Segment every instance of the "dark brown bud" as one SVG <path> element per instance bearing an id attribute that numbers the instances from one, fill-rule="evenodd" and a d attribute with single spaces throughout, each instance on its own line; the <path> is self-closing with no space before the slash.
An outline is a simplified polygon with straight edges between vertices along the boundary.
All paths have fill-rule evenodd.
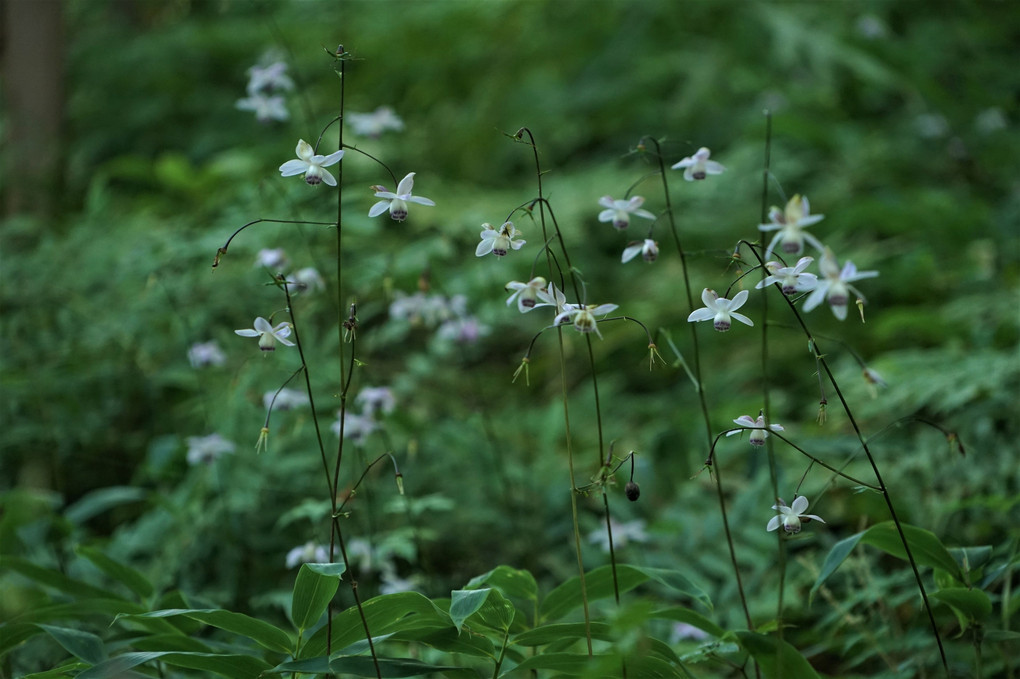
<path id="1" fill-rule="evenodd" d="M 625 485 L 625 494 L 629 501 L 633 502 L 637 501 L 640 495 L 640 490 L 639 486 L 636 482 L 630 481 Z"/>

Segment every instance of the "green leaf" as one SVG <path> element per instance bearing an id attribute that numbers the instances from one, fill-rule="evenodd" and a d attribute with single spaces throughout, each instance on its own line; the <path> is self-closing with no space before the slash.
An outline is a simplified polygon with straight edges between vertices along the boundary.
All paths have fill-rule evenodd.
<path id="1" fill-rule="evenodd" d="M 406 630 L 389 635 L 388 638 L 401 641 L 412 641 L 430 646 L 438 650 L 448 653 L 458 653 L 478 657 L 495 658 L 496 654 L 494 645 L 487 637 L 476 634 L 461 634 L 451 626 L 439 629 L 422 629 Z"/>
<path id="2" fill-rule="evenodd" d="M 362 610 L 373 638 L 382 635 L 412 629 L 430 629 L 455 628 L 450 616 L 422 594 L 415 592 L 401 592 L 375 597 L 363 603 Z M 333 634 L 332 648 L 341 649 L 366 638 L 361 615 L 356 607 L 352 607 L 334 616 L 332 627 Z M 326 626 L 314 633 L 301 650 L 301 657 L 324 656 L 326 648 Z"/>
<path id="3" fill-rule="evenodd" d="M 240 613 L 219 609 L 167 609 L 128 617 L 132 619 L 147 618 L 165 618 L 183 616 L 200 622 L 250 639 L 265 648 L 282 653 L 291 653 L 294 644 L 287 633 L 269 623 Z"/>
<path id="4" fill-rule="evenodd" d="M 979 622 L 988 618 L 992 612 L 992 604 L 988 595 L 984 591 L 977 589 L 970 589 L 962 588 L 950 588 L 942 589 L 929 595 L 931 598 L 946 604 L 963 614 L 968 620 Z"/>
<path id="5" fill-rule="evenodd" d="M 586 654 L 572 653 L 545 653 L 527 659 L 513 668 L 508 669 L 500 674 L 500 678 L 516 672 L 527 670 L 551 670 L 570 676 L 586 676 L 594 659 Z"/>
<path id="6" fill-rule="evenodd" d="M 37 626 L 46 632 L 59 644 L 72 655 L 90 664 L 95 665 L 107 659 L 108 655 L 100 637 L 88 632 L 74 629 L 42 624 Z"/>
<path id="7" fill-rule="evenodd" d="M 672 607 L 672 608 L 656 611 L 650 615 L 654 618 L 666 619 L 685 623 L 702 630 L 718 638 L 722 638 L 726 632 L 725 630 L 704 616 L 690 609 L 683 607 Z"/>
<path id="8" fill-rule="evenodd" d="M 746 651 L 752 655 L 766 678 L 787 679 L 794 677 L 798 679 L 820 679 L 819 676 L 807 661 L 795 648 L 785 641 L 779 642 L 778 638 L 772 635 L 766 635 L 744 630 L 733 632 Z"/>
<path id="9" fill-rule="evenodd" d="M 653 580 L 670 588 L 685 593 L 711 609 L 711 601 L 705 593 L 677 570 L 642 567 L 625 564 L 621 564 L 616 567 L 620 593 L 626 592 L 649 580 Z M 541 605 L 540 612 L 543 619 L 556 620 L 582 604 L 580 578 L 575 576 L 550 592 Z M 590 571 L 586 576 L 587 598 L 591 601 L 612 596 L 614 592 L 612 567 L 607 565 Z"/>
<path id="10" fill-rule="evenodd" d="M 451 594 L 451 602 L 449 614 L 458 632 L 460 632 L 466 619 L 483 607 L 493 589 L 464 590 L 454 590 Z"/>
<path id="11" fill-rule="evenodd" d="M 154 660 L 159 660 L 169 665 L 207 671 L 235 679 L 253 679 L 270 667 L 267 663 L 253 656 L 229 654 L 186 653 L 169 651 L 167 652 L 134 652 L 121 655 L 103 662 L 79 674 L 77 679 L 119 679 L 126 670 Z"/>
<path id="12" fill-rule="evenodd" d="M 69 676 L 73 676 L 79 671 L 88 668 L 90 664 L 76 661 L 53 669 L 31 674 L 21 675 L 19 679 L 65 679 Z M 139 675 L 135 673 L 126 673 L 122 679 L 146 679 L 143 675 Z"/>
<path id="13" fill-rule="evenodd" d="M 860 541 L 870 544 L 898 558 L 906 560 L 906 554 L 901 537 L 893 521 L 886 521 L 841 541 L 832 548 L 826 558 L 819 575 L 810 592 L 811 597 L 824 582 L 841 564 Z M 906 524 L 901 524 L 905 536 L 915 560 L 918 564 L 946 571 L 958 580 L 962 581 L 962 575 L 955 559 L 932 532 Z"/>
<path id="14" fill-rule="evenodd" d="M 125 486 L 113 486 L 99 489 L 90 492 L 64 510 L 64 516 L 74 524 L 80 524 L 112 508 L 126 504 L 146 500 L 149 491 L 141 488 Z"/>
<path id="15" fill-rule="evenodd" d="M 119 598 L 116 594 L 80 581 L 72 579 L 57 571 L 40 566 L 18 557 L 2 556 L 0 560 L 0 568 L 10 568 L 44 586 L 78 597 Z"/>
<path id="16" fill-rule="evenodd" d="M 110 577 L 124 585 L 141 599 L 146 599 L 153 594 L 154 588 L 150 581 L 138 571 L 116 561 L 97 549 L 85 546 L 77 546 L 76 552 L 90 561 Z"/>
<path id="17" fill-rule="evenodd" d="M 484 586 L 499 590 L 505 596 L 511 598 L 518 598 L 536 601 L 538 596 L 538 588 L 535 579 L 529 571 L 514 569 L 505 565 L 501 565 L 492 570 L 469 581 L 464 588 L 465 590 L 478 589 Z"/>
<path id="18" fill-rule="evenodd" d="M 344 568 L 343 564 L 306 564 L 302 565 L 297 577 L 293 593 L 292 606 L 292 620 L 301 633 L 315 624 L 320 618 L 337 591 Z"/>
<path id="19" fill-rule="evenodd" d="M 440 672 L 447 676 L 477 679 L 478 673 L 474 670 L 461 667 L 441 665 L 432 665 L 415 660 L 388 658 L 378 658 L 379 673 L 376 672 L 376 665 L 371 657 L 361 656 L 348 656 L 336 657 L 328 661 L 324 656 L 303 660 L 286 662 L 266 672 L 266 674 L 286 674 L 298 672 L 308 674 L 331 674 L 342 673 L 356 676 L 394 678 L 426 675 Z"/>
<path id="20" fill-rule="evenodd" d="M 577 623 L 556 623 L 544 625 L 517 634 L 512 639 L 512 643 L 522 646 L 529 647 L 543 646 L 552 643 L 565 640 L 585 639 L 587 632 L 584 622 Z M 590 627 L 590 632 L 593 639 L 604 640 L 611 640 L 610 625 L 600 622 L 591 622 Z"/>
<path id="21" fill-rule="evenodd" d="M 0 624 L 0 658 L 2 658 L 9 650 L 18 646 L 24 641 L 42 632 L 41 628 L 36 624 L 17 622 L 19 623 L 6 623 Z"/>

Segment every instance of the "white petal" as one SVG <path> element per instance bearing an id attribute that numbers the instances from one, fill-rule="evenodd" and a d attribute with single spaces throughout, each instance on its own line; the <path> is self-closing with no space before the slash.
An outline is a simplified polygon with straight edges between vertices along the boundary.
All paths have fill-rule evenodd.
<path id="1" fill-rule="evenodd" d="M 718 299 L 718 295 L 712 290 L 706 288 L 703 291 L 701 298 L 708 309 L 713 310 L 717 307 L 716 302 Z"/>
<path id="2" fill-rule="evenodd" d="M 515 250 L 519 250 L 526 244 L 526 240 L 518 240 L 510 242 L 511 247 Z"/>
<path id="3" fill-rule="evenodd" d="M 373 205 L 368 214 L 369 217 L 374 217 L 378 216 L 382 214 L 388 210 L 390 205 L 390 201 L 386 200 L 381 201 Z"/>
<path id="4" fill-rule="evenodd" d="M 427 198 L 414 196 L 409 196 L 405 199 L 410 202 L 426 206 L 435 206 L 435 202 Z"/>
<path id="5" fill-rule="evenodd" d="M 647 210 L 643 209 L 638 209 L 633 211 L 633 215 L 648 219 L 655 220 L 656 216 L 652 213 Z"/>
<path id="6" fill-rule="evenodd" d="M 261 333 L 272 333 L 272 327 L 266 319 L 262 317 L 257 317 L 254 322 L 254 329 Z"/>
<path id="7" fill-rule="evenodd" d="M 767 526 L 767 531 L 771 532 L 777 530 L 780 524 L 781 519 L 778 515 L 771 518 Z"/>
<path id="8" fill-rule="evenodd" d="M 705 308 L 694 310 L 688 317 L 688 322 L 694 322 L 714 319 L 715 315 L 715 311 Z"/>
<path id="9" fill-rule="evenodd" d="M 808 507 L 809 502 L 805 496 L 799 496 L 794 499 L 790 508 L 794 514 L 801 515 Z"/>
<path id="10" fill-rule="evenodd" d="M 643 248 L 643 244 L 639 244 L 630 246 L 626 248 L 623 252 L 621 260 L 624 264 L 635 257 L 641 252 Z"/>
<path id="11" fill-rule="evenodd" d="M 277 335 L 277 339 L 283 344 L 287 346 L 295 346 L 295 344 L 289 340 L 280 335 Z"/>
<path id="12" fill-rule="evenodd" d="M 605 195 L 599 199 L 598 203 L 602 206 L 608 208 L 614 208 L 614 200 L 610 195 Z M 599 214 L 605 214 L 605 210 L 603 212 Z M 601 220 L 601 217 L 599 221 L 607 221 L 605 220 Z"/>
<path id="13" fill-rule="evenodd" d="M 804 304 L 803 309 L 806 312 L 810 312 L 820 304 L 824 299 L 829 288 L 829 284 L 826 280 L 822 282 L 819 282 L 817 286 L 808 297 Z"/>
<path id="14" fill-rule="evenodd" d="M 400 182 L 397 188 L 396 193 L 399 195 L 411 194 L 413 186 L 415 173 L 411 172 L 406 175 Z"/>
<path id="15" fill-rule="evenodd" d="M 752 427 L 756 426 L 756 421 L 749 416 L 745 415 L 734 420 L 734 423 L 746 426 Z"/>
<path id="16" fill-rule="evenodd" d="M 813 520 L 816 520 L 822 523 L 826 523 L 822 518 L 816 515 L 801 515 L 805 518 L 809 518 Z"/>
<path id="17" fill-rule="evenodd" d="M 719 163 L 715 161 L 707 160 L 704 164 L 705 171 L 709 174 L 721 174 L 725 168 Z"/>
<path id="18" fill-rule="evenodd" d="M 245 329 L 241 330 L 235 330 L 235 334 L 246 337 L 257 337 L 261 335 L 258 331 L 251 329 Z"/>
<path id="19" fill-rule="evenodd" d="M 342 149 L 338 151 L 325 157 L 320 164 L 322 166 L 330 166 L 340 161 L 345 153 Z"/>
<path id="20" fill-rule="evenodd" d="M 614 304 L 602 304 L 590 309 L 590 310 L 593 315 L 602 315 L 610 313 L 618 308 L 618 305 Z"/>
<path id="21" fill-rule="evenodd" d="M 480 257 L 485 255 L 491 253 L 493 249 L 495 241 L 492 237 L 488 239 L 484 239 L 477 245 L 475 254 Z"/>
<path id="22" fill-rule="evenodd" d="M 280 166 L 279 170 L 284 177 L 297 175 L 306 172 L 308 168 L 308 164 L 300 160 L 290 160 Z"/>
<path id="23" fill-rule="evenodd" d="M 847 317 L 847 305 L 841 305 L 837 306 L 835 305 L 831 305 L 831 308 L 835 317 L 843 322 Z"/>
<path id="24" fill-rule="evenodd" d="M 323 168 L 320 168 L 320 176 L 325 184 L 333 187 L 337 186 L 337 182 L 334 176 L 327 170 Z"/>
<path id="25" fill-rule="evenodd" d="M 296 155 L 303 160 L 307 161 L 309 159 L 314 155 L 314 150 L 308 143 L 300 139 L 296 147 Z"/>
<path id="26" fill-rule="evenodd" d="M 601 211 L 598 216 L 598 222 L 611 222 L 615 221 L 615 217 L 616 213 L 615 209 L 610 208 Z"/>
<path id="27" fill-rule="evenodd" d="M 739 321 L 749 326 L 753 327 L 754 325 L 753 321 L 746 316 L 742 314 L 731 311 L 729 315 L 734 319 Z"/>
<path id="28" fill-rule="evenodd" d="M 748 290 L 741 290 L 732 299 L 728 308 L 732 311 L 739 308 L 745 304 L 748 298 L 749 294 Z"/>

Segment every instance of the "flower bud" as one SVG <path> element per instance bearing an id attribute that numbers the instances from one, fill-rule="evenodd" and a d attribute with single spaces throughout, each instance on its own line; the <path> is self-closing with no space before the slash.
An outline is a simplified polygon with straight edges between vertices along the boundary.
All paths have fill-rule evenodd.
<path id="1" fill-rule="evenodd" d="M 640 489 L 638 484 L 633 481 L 629 481 L 625 486 L 625 494 L 629 501 L 633 502 L 637 501 L 640 495 Z"/>

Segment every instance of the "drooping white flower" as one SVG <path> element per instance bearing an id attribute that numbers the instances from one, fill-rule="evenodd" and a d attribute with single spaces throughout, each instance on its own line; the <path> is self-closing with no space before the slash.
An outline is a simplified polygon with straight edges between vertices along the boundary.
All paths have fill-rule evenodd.
<path id="1" fill-rule="evenodd" d="M 245 337 L 259 337 L 259 347 L 264 352 L 275 351 L 275 342 L 278 340 L 283 344 L 287 346 L 294 346 L 294 343 L 286 339 L 291 333 L 291 324 L 288 322 L 281 322 L 274 329 L 267 320 L 261 317 L 257 317 L 254 322 L 254 329 L 249 329 L 235 330 L 235 334 Z"/>
<path id="2" fill-rule="evenodd" d="M 341 433 L 342 429 L 344 438 L 350 440 L 356 445 L 362 445 L 369 434 L 373 433 L 377 429 L 378 425 L 374 419 L 368 415 L 359 415 L 348 411 L 344 412 L 343 423 L 342 427 L 340 415 L 341 411 L 337 411 L 337 420 L 330 426 L 338 437 Z"/>
<path id="3" fill-rule="evenodd" d="M 371 113 L 347 112 L 344 117 L 354 134 L 373 138 L 377 138 L 386 130 L 400 131 L 404 129 L 404 123 L 395 113 L 391 107 L 381 106 Z"/>
<path id="4" fill-rule="evenodd" d="M 286 557 L 286 568 L 293 568 L 305 563 L 325 563 L 329 562 L 329 552 L 326 546 L 310 541 L 305 544 L 294 548 L 289 551 Z"/>
<path id="5" fill-rule="evenodd" d="M 408 210 L 407 202 L 428 206 L 435 206 L 434 201 L 426 198 L 412 195 L 415 172 L 410 172 L 399 183 L 395 193 L 387 190 L 384 186 L 376 185 L 372 187 L 375 191 L 375 196 L 383 199 L 373 205 L 369 212 L 369 217 L 377 217 L 388 210 L 394 221 L 402 222 L 407 218 Z"/>
<path id="6" fill-rule="evenodd" d="M 537 303 L 537 300 L 543 297 L 547 283 L 546 279 L 540 276 L 532 279 L 526 283 L 516 281 L 512 281 L 505 285 L 505 289 L 514 291 L 507 300 L 507 306 L 511 305 L 516 300 L 519 311 L 525 313 L 540 306 L 547 306 L 550 302 Z"/>
<path id="7" fill-rule="evenodd" d="M 311 292 L 318 292 L 325 289 L 325 281 L 316 269 L 311 267 L 306 267 L 291 274 L 287 277 L 288 282 L 292 284 L 292 293 Z"/>
<path id="8" fill-rule="evenodd" d="M 280 271 L 288 267 L 289 261 L 283 248 L 263 248 L 257 253 L 254 266 L 263 267 Z"/>
<path id="9" fill-rule="evenodd" d="M 254 112 L 257 121 L 261 123 L 267 123 L 274 120 L 285 121 L 289 119 L 289 114 L 283 97 L 279 95 L 268 95 L 258 92 L 236 101 L 235 109 Z"/>
<path id="10" fill-rule="evenodd" d="M 462 344 L 471 344 L 477 341 L 484 335 L 489 333 L 490 328 L 473 316 L 467 315 L 445 320 L 436 331 L 436 337 L 442 340 L 451 341 Z"/>
<path id="11" fill-rule="evenodd" d="M 735 319 L 749 326 L 755 325 L 750 319 L 742 314 L 736 313 L 735 310 L 743 306 L 747 299 L 749 294 L 747 290 L 743 290 L 737 293 L 732 300 L 720 298 L 714 290 L 704 289 L 702 295 L 702 300 L 705 306 L 692 312 L 688 317 L 688 322 L 694 322 L 710 320 L 714 320 L 714 327 L 717 331 L 724 332 L 729 330 L 731 326 L 731 319 Z"/>
<path id="12" fill-rule="evenodd" d="M 816 515 L 809 515 L 804 513 L 808 507 L 808 500 L 803 496 L 797 496 L 789 508 L 780 498 L 777 504 L 772 506 L 773 510 L 779 511 L 778 515 L 772 517 L 767 526 L 767 531 L 775 531 L 781 524 L 787 534 L 795 534 L 800 532 L 802 524 L 811 520 L 815 520 L 825 523 L 823 519 Z"/>
<path id="13" fill-rule="evenodd" d="M 809 312 L 819 305 L 822 301 L 827 301 L 836 317 L 840 320 L 845 320 L 847 315 L 847 306 L 851 290 L 859 299 L 864 300 L 863 294 L 849 283 L 859 280 L 876 277 L 880 274 L 876 271 L 868 271 L 858 272 L 855 265 L 848 260 L 841 270 L 831 249 L 825 248 L 823 256 L 819 263 L 820 270 L 822 275 L 814 289 L 805 301 L 803 308 L 805 312 Z"/>
<path id="14" fill-rule="evenodd" d="M 215 433 L 210 435 L 201 437 L 187 437 L 186 442 L 188 447 L 187 460 L 189 464 L 194 465 L 205 463 L 211 463 L 224 454 L 235 453 L 236 445 L 219 434 Z"/>
<path id="15" fill-rule="evenodd" d="M 607 195 L 599 199 L 599 204 L 605 208 L 599 214 L 597 219 L 601 222 L 611 222 L 615 228 L 623 230 L 628 227 L 631 215 L 653 220 L 656 218 L 654 214 L 646 210 L 640 208 L 645 199 L 640 196 L 635 196 L 627 200 L 614 200 L 611 196 Z"/>
<path id="16" fill-rule="evenodd" d="M 330 186 L 337 187 L 337 181 L 329 171 L 324 168 L 335 164 L 341 160 L 344 154 L 343 148 L 327 156 L 315 154 L 314 150 L 305 140 L 299 140 L 296 149 L 297 159 L 285 162 L 279 169 L 283 177 L 293 176 L 304 173 L 306 183 L 310 185 L 317 185 L 324 182 Z"/>
<path id="17" fill-rule="evenodd" d="M 742 416 L 732 421 L 736 424 L 746 427 L 752 428 L 749 438 L 749 443 L 753 446 L 762 446 L 769 434 L 769 430 L 774 431 L 784 431 L 784 426 L 777 424 L 769 424 L 766 429 L 764 416 L 761 412 L 756 420 L 747 415 Z M 726 433 L 727 437 L 742 433 L 745 429 L 735 429 Z"/>
<path id="18" fill-rule="evenodd" d="M 491 253 L 498 257 L 504 257 L 510 249 L 519 250 L 527 241 L 516 238 L 521 235 L 512 222 L 507 221 L 498 230 L 488 223 L 483 223 L 483 229 L 480 233 L 481 241 L 476 248 L 476 256 L 481 257 Z"/>
<path id="19" fill-rule="evenodd" d="M 226 360 L 226 356 L 215 341 L 194 343 L 188 350 L 188 357 L 190 365 L 196 368 L 210 365 L 219 366 L 224 364 Z"/>
<path id="20" fill-rule="evenodd" d="M 621 548 L 629 542 L 643 543 L 648 541 L 649 537 L 645 531 L 646 523 L 642 518 L 623 523 L 611 518 L 610 523 L 613 541 L 613 547 L 617 549 Z M 599 546 L 605 552 L 609 553 L 609 536 L 604 526 L 588 534 L 588 541 Z"/>
<path id="21" fill-rule="evenodd" d="M 771 274 L 754 286 L 758 289 L 777 283 L 781 285 L 782 292 L 787 295 L 814 289 L 819 279 L 813 274 L 803 272 L 814 259 L 811 257 L 807 256 L 799 259 L 795 267 L 783 267 L 779 262 L 769 261 L 764 265 Z"/>
<path id="22" fill-rule="evenodd" d="M 701 180 L 705 179 L 708 174 L 721 174 L 725 168 L 719 163 L 709 159 L 711 153 L 708 148 L 702 147 L 692 156 L 683 159 L 672 166 L 672 169 L 677 169 L 684 168 L 684 179 L 688 181 Z"/>
<path id="23" fill-rule="evenodd" d="M 617 309 L 619 305 L 613 304 L 589 305 L 581 303 L 567 303 L 562 306 L 563 311 L 554 318 L 554 325 L 561 325 L 570 321 L 578 332 L 585 333 L 595 332 L 601 340 L 602 336 L 597 327 L 596 316 L 603 316 Z"/>
<path id="24" fill-rule="evenodd" d="M 248 69 L 249 79 L 247 90 L 249 94 L 254 94 L 269 91 L 294 89 L 294 84 L 292 80 L 286 73 L 288 67 L 286 63 L 281 61 L 276 61 L 264 67 L 256 65 Z"/>
<path id="25" fill-rule="evenodd" d="M 371 417 L 377 412 L 381 412 L 384 414 L 389 414 L 395 409 L 396 401 L 391 389 L 387 387 L 363 387 L 360 391 L 355 399 L 355 403 L 361 406 L 365 415 Z"/>
<path id="26" fill-rule="evenodd" d="M 881 388 L 885 388 L 889 385 L 878 372 L 871 368 L 863 368 L 863 378 L 871 385 Z"/>
<path id="27" fill-rule="evenodd" d="M 658 255 L 658 245 L 654 240 L 646 239 L 643 241 L 634 243 L 628 246 L 623 252 L 621 260 L 624 263 L 628 262 L 633 259 L 640 253 L 645 261 L 650 263 L 656 260 Z"/>
<path id="28" fill-rule="evenodd" d="M 824 246 L 812 235 L 804 231 L 804 229 L 824 219 L 824 215 L 811 215 L 809 202 L 807 198 L 796 194 L 788 202 L 784 211 L 774 205 L 769 212 L 770 224 L 759 224 L 758 229 L 763 232 L 778 231 L 767 247 L 764 257 L 767 261 L 778 244 L 782 252 L 788 255 L 797 255 L 802 254 L 805 240 L 821 252 Z"/>

